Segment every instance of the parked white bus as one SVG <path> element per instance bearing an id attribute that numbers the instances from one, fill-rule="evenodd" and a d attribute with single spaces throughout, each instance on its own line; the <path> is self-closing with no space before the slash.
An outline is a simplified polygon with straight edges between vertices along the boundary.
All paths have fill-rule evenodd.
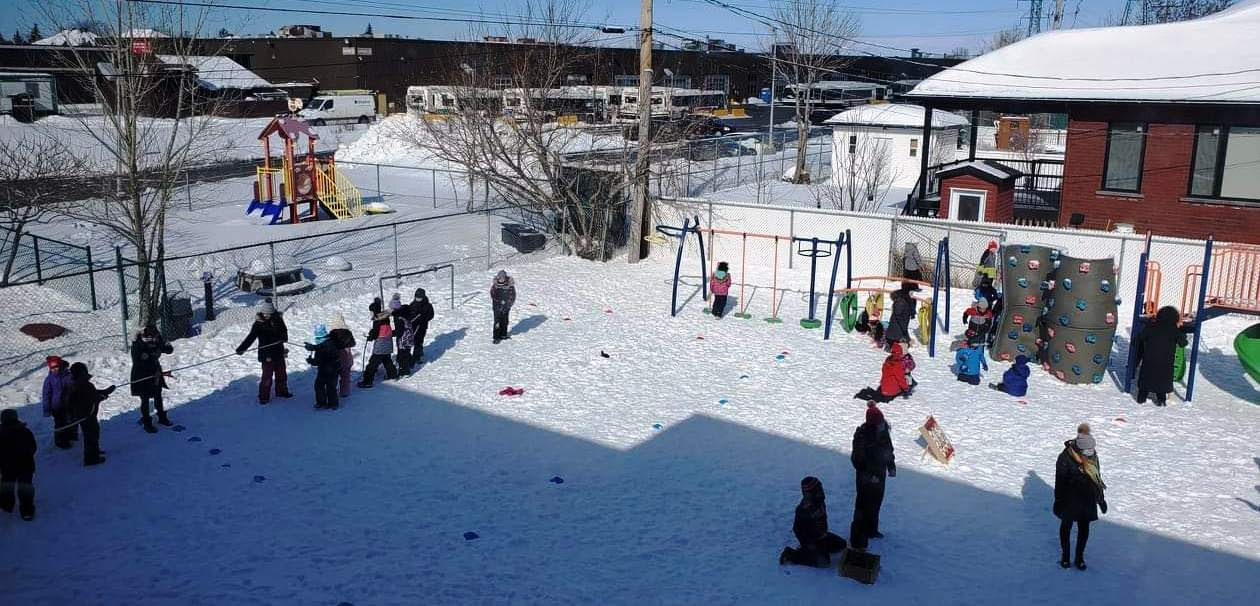
<path id="1" fill-rule="evenodd" d="M 409 86 L 407 90 L 406 103 L 408 115 L 421 116 L 428 114 L 451 114 L 461 110 L 461 99 L 474 99 L 485 109 L 497 112 L 502 108 L 504 101 L 503 91 L 493 89 L 450 86 Z"/>
<path id="2" fill-rule="evenodd" d="M 667 87 L 653 87 L 651 101 L 651 118 L 679 118 L 688 114 L 713 110 L 724 106 L 725 94 L 721 91 L 713 91 Z M 638 87 L 623 87 L 621 91 L 621 101 L 618 116 L 624 119 L 637 119 L 639 114 Z"/>
<path id="3" fill-rule="evenodd" d="M 852 81 L 820 81 L 808 87 L 810 103 L 816 111 L 829 111 L 838 112 L 857 105 L 886 101 L 889 96 L 888 86 L 872 83 Z M 795 103 L 798 93 L 805 87 L 795 84 L 784 87 L 782 99 L 788 103 Z"/>

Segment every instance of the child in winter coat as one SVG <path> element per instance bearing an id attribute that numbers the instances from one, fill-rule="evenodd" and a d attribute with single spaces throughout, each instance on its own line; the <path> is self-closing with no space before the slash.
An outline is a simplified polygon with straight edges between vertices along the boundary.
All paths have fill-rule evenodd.
<path id="1" fill-rule="evenodd" d="M 383 303 L 379 297 L 374 299 L 373 303 L 369 306 L 369 310 L 372 315 L 372 326 L 366 338 L 372 342 L 370 358 L 358 387 L 366 389 L 372 387 L 376 371 L 379 366 L 384 365 L 386 373 L 387 380 L 394 380 L 398 379 L 397 370 L 392 359 L 393 349 L 393 339 L 391 321 L 391 313 L 383 310 Z"/>
<path id="2" fill-rule="evenodd" d="M 896 342 L 908 342 L 911 337 L 909 324 L 916 312 L 916 303 L 911 293 L 920 290 L 915 282 L 904 282 L 899 289 L 893 292 L 891 296 L 892 304 L 892 309 L 888 327 L 884 334 L 890 350 L 892 344 Z"/>
<path id="3" fill-rule="evenodd" d="M 493 332 L 493 343 L 497 344 L 506 339 L 510 339 L 509 329 L 508 327 L 511 309 L 516 299 L 516 291 L 514 281 L 505 271 L 501 270 L 496 275 L 490 291 L 494 323 Z"/>
<path id="4" fill-rule="evenodd" d="M 1154 319 L 1145 326 L 1135 341 L 1136 353 L 1136 361 L 1139 365 L 1137 402 L 1144 405 L 1149 395 L 1154 394 L 1156 406 L 1166 406 L 1167 394 L 1172 392 L 1175 356 L 1178 347 L 1185 347 L 1188 343 L 1184 328 L 1179 328 L 1180 314 L 1176 308 L 1169 306 L 1159 309 Z"/>
<path id="5" fill-rule="evenodd" d="M 844 550 L 847 542 L 842 538 L 829 531 L 824 490 L 818 478 L 810 476 L 801 480 L 802 499 L 796 508 L 793 526 L 793 532 L 800 544 L 800 548 L 784 547 L 779 559 L 780 566 L 789 563 L 806 566 L 819 567 L 826 567 L 830 565 L 830 555 Z"/>
<path id="6" fill-rule="evenodd" d="M 351 392 L 351 382 L 354 357 L 355 339 L 342 314 L 338 313 L 334 318 L 330 326 L 329 337 L 338 350 L 339 358 L 339 396 L 343 399 L 349 397 Z"/>
<path id="7" fill-rule="evenodd" d="M 878 389 L 867 387 L 855 394 L 854 398 L 867 401 L 888 402 L 899 396 L 908 396 L 910 388 L 905 367 L 903 345 L 899 342 L 892 345 L 892 352 L 886 359 L 882 367 L 880 385 Z"/>
<path id="8" fill-rule="evenodd" d="M 1030 373 L 1027 363 L 1029 358 L 1025 355 L 1021 354 L 1016 357 L 1013 365 L 1004 372 L 1002 382 L 998 384 L 990 384 L 991 388 L 1001 391 L 1015 397 L 1024 397 L 1027 392 L 1027 384 Z"/>
<path id="9" fill-rule="evenodd" d="M 883 310 L 882 295 L 872 295 L 867 297 L 863 310 L 859 315 L 855 328 L 861 333 L 869 335 L 872 340 L 872 344 L 878 347 L 883 347 L 885 342 L 885 332 L 882 322 L 882 314 Z"/>
<path id="10" fill-rule="evenodd" d="M 35 512 L 33 479 L 37 446 L 33 433 L 21 421 L 15 409 L 6 409 L 0 412 L 0 509 L 9 514 L 14 510 L 15 492 L 21 518 L 26 521 L 33 520 Z"/>
<path id="11" fill-rule="evenodd" d="M 270 400 L 272 387 L 274 382 L 276 398 L 293 398 L 287 387 L 287 372 L 286 357 L 288 352 L 285 346 L 288 337 L 287 328 L 282 316 L 270 300 L 264 301 L 248 334 L 236 350 L 237 355 L 243 355 L 256 340 L 258 342 L 257 353 L 261 368 L 258 397 L 260 404 L 267 404 Z"/>
<path id="12" fill-rule="evenodd" d="M 912 242 L 906 242 L 903 247 L 902 268 L 903 266 L 903 277 L 909 280 L 919 281 L 923 281 L 922 267 L 923 263 L 916 244 Z"/>
<path id="13" fill-rule="evenodd" d="M 131 346 L 132 367 L 130 376 L 131 384 L 131 394 L 140 399 L 141 421 L 145 431 L 152 434 L 157 432 L 150 415 L 150 403 L 155 408 L 159 424 L 166 426 L 172 426 L 163 405 L 162 392 L 167 386 L 159 359 L 161 355 L 173 353 L 173 347 L 165 341 L 153 324 L 148 324 L 136 337 Z"/>
<path id="14" fill-rule="evenodd" d="M 396 323 L 401 320 L 402 328 L 399 338 L 399 346 L 398 359 L 400 372 L 404 377 L 411 374 L 415 365 L 424 363 L 423 343 L 430 322 L 434 316 L 434 310 L 423 288 L 417 288 L 412 301 L 408 304 L 402 306 L 395 314 Z"/>
<path id="15" fill-rule="evenodd" d="M 99 464 L 105 461 L 99 446 L 100 428 L 98 417 L 100 403 L 115 391 L 116 386 L 112 385 L 105 389 L 97 389 L 90 381 L 91 375 L 83 362 L 75 362 L 70 368 L 72 382 L 66 396 L 69 413 L 82 428 L 84 465 L 91 466 Z"/>
<path id="16" fill-rule="evenodd" d="M 44 381 L 42 389 L 42 403 L 44 416 L 53 418 L 55 427 L 66 429 L 54 432 L 55 445 L 59 448 L 69 449 L 78 438 L 78 425 L 67 426 L 72 423 L 65 401 L 65 396 L 71 382 L 68 362 L 57 356 L 47 356 L 46 361 L 49 372 Z"/>
<path id="17" fill-rule="evenodd" d="M 967 345 L 956 352 L 956 364 L 955 371 L 957 375 L 957 380 L 974 385 L 980 385 L 980 369 L 988 370 L 987 363 L 984 359 L 983 348 L 983 342 L 979 339 L 973 338 L 968 340 Z"/>
<path id="18" fill-rule="evenodd" d="M 719 262 L 716 270 L 711 277 L 709 283 L 709 287 L 713 295 L 711 310 L 714 317 L 719 319 L 723 317 L 727 306 L 729 290 L 732 284 L 732 281 L 727 262 Z"/>
<path id="19" fill-rule="evenodd" d="M 985 341 L 992 327 L 994 317 L 987 299 L 980 298 L 964 311 L 963 320 L 965 329 L 964 336 L 967 342 L 977 339 L 981 342 Z"/>
<path id="20" fill-rule="evenodd" d="M 917 385 L 917 381 L 913 378 L 912 373 L 915 369 L 917 365 L 913 357 L 908 351 L 908 342 L 902 342 L 901 345 L 905 353 L 902 361 L 905 372 L 905 376 L 908 387 L 905 396 L 909 395 Z"/>
<path id="21" fill-rule="evenodd" d="M 850 543 L 854 549 L 865 550 L 870 539 L 884 537 L 880 530 L 880 512 L 885 492 L 887 477 L 896 477 L 895 453 L 890 434 L 890 426 L 885 420 L 883 414 L 873 402 L 868 402 L 864 423 L 857 428 L 854 435 L 851 452 L 851 462 L 855 469 L 856 489 L 853 518 L 850 529 Z"/>
<path id="22" fill-rule="evenodd" d="M 309 364 L 316 367 L 317 371 L 314 386 L 316 400 L 315 409 L 338 409 L 338 398 L 336 386 L 341 364 L 341 352 L 336 343 L 330 337 L 326 327 L 321 324 L 316 327 L 314 334 L 314 344 L 306 343 L 304 348 L 314 353 L 306 359 Z"/>

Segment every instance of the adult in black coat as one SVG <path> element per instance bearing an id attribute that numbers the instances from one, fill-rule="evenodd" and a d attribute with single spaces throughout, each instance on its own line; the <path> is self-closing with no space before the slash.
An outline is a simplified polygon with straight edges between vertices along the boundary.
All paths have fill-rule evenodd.
<path id="1" fill-rule="evenodd" d="M 880 538 L 884 536 L 879 530 L 879 515 L 884 495 L 886 478 L 896 476 L 895 457 L 889 427 L 885 421 L 882 412 L 872 403 L 868 403 L 865 423 L 857 428 L 853 440 L 851 461 L 855 469 L 856 483 L 855 509 L 850 531 L 850 543 L 854 549 L 865 550 L 870 538 Z"/>
<path id="2" fill-rule="evenodd" d="M 156 410 L 159 423 L 166 426 L 172 425 L 164 408 L 162 392 L 167 386 L 160 361 L 160 355 L 173 353 L 173 348 L 160 334 L 154 324 L 148 324 L 136 337 L 131 346 L 132 367 L 130 377 L 132 395 L 140 398 L 141 406 L 142 423 L 146 432 L 156 433 L 150 413 L 150 402 Z"/>
<path id="3" fill-rule="evenodd" d="M 1104 514 L 1107 510 L 1101 478 L 1097 477 L 1099 466 L 1095 445 L 1088 424 L 1082 424 L 1078 429 L 1077 438 L 1064 442 L 1064 449 L 1056 460 L 1053 512 L 1060 520 L 1061 567 L 1066 568 L 1070 567 L 1069 554 L 1070 532 L 1073 524 L 1077 524 L 1077 540 L 1075 554 L 1075 564 L 1078 569 L 1085 570 L 1084 553 L 1089 536 L 1089 524 L 1098 519 L 1098 507 L 1102 508 Z M 1092 469 L 1096 478 L 1091 478 L 1086 468 Z"/>
<path id="4" fill-rule="evenodd" d="M 85 364 L 81 362 L 76 362 L 70 366 L 72 381 L 66 397 L 67 405 L 71 415 L 81 426 L 83 437 L 84 466 L 96 465 L 105 461 L 99 446 L 100 434 L 100 426 L 97 418 L 100 403 L 115 391 L 115 386 L 112 385 L 105 389 L 97 389 L 90 381 L 91 376 Z"/>
<path id="5" fill-rule="evenodd" d="M 287 386 L 287 372 L 286 363 L 288 332 L 282 314 L 278 312 L 270 301 L 265 301 L 249 333 L 236 350 L 237 355 L 243 355 L 256 340 L 258 344 L 257 353 L 261 368 L 258 398 L 260 404 L 265 404 L 270 400 L 273 383 L 275 387 L 275 396 L 282 398 L 293 398 Z"/>
<path id="6" fill-rule="evenodd" d="M 793 531 L 800 545 L 799 548 L 785 547 L 781 553 L 779 561 L 780 565 L 787 563 L 807 566 L 826 567 L 830 565 L 830 554 L 843 550 L 847 546 L 844 539 L 828 531 L 825 495 L 821 482 L 815 477 L 810 476 L 801 480 L 802 501 L 796 506 Z"/>
<path id="7" fill-rule="evenodd" d="M 1160 309 L 1153 320 L 1144 327 L 1135 341 L 1136 353 L 1136 362 L 1139 366 L 1137 403 L 1145 403 L 1149 395 L 1153 393 L 1157 406 L 1165 406 L 1168 393 L 1173 391 L 1173 367 L 1177 348 L 1186 346 L 1188 342 L 1184 330 L 1178 327 L 1180 314 L 1176 308 L 1168 306 Z"/>
<path id="8" fill-rule="evenodd" d="M 34 456 L 37 449 L 36 441 L 31 431 L 21 422 L 15 409 L 6 409 L 0 412 L 0 510 L 9 513 L 13 511 L 16 492 L 21 518 L 28 521 L 33 519 L 35 513 L 33 479 L 35 468 Z"/>
<path id="9" fill-rule="evenodd" d="M 892 343 L 911 341 L 909 324 L 916 312 L 916 303 L 910 293 L 919 290 L 918 285 L 912 282 L 904 282 L 899 289 L 891 294 L 892 306 L 888 327 L 885 333 L 885 338 L 890 347 Z"/>

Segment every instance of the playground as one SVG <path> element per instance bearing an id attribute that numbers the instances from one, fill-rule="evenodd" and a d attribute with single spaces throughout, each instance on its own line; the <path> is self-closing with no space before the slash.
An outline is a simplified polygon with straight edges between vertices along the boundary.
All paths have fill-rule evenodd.
<path id="1" fill-rule="evenodd" d="M 311 413 L 308 400 L 312 373 L 294 364 L 290 380 L 298 399 L 262 408 L 252 401 L 257 362 L 231 355 L 211 372 L 175 372 L 168 395 L 172 418 L 187 430 L 150 436 L 136 429 L 135 399 L 115 396 L 104 403 L 106 466 L 86 470 L 54 448 L 40 449 L 39 524 L 0 521 L 5 543 L 24 557 L 8 563 L 11 596 L 22 603 L 43 604 L 78 593 L 116 602 L 156 605 L 172 594 L 191 602 L 383 603 L 395 600 L 446 603 L 668 602 L 865 603 L 914 602 L 927 586 L 945 602 L 1059 604 L 1067 574 L 1099 604 L 1250 603 L 1260 546 L 1256 407 L 1232 394 L 1239 371 L 1224 350 L 1248 316 L 1223 315 L 1207 323 L 1195 404 L 1140 407 L 1111 384 L 1070 385 L 1037 371 L 1023 400 L 953 381 L 946 358 L 929 359 L 917 343 L 916 395 L 884 405 L 897 451 L 899 475 L 890 480 L 883 513 L 882 572 L 874 589 L 837 577 L 834 569 L 779 568 L 774 558 L 789 541 L 800 477 L 815 474 L 826 485 L 832 528 L 844 533 L 853 503 L 849 440 L 864 411 L 851 393 L 877 378 L 884 355 L 861 334 L 800 327 L 808 312 L 803 290 L 783 294 L 778 325 L 767 323 L 769 295 L 749 303 L 750 319 L 707 317 L 695 283 L 682 285 L 678 315 L 668 315 L 674 257 L 661 255 L 634 267 L 554 257 L 508 265 L 519 289 L 510 342 L 491 345 L 486 271 L 456 275 L 454 310 L 445 302 L 445 285 L 430 290 L 439 313 L 430 330 L 429 363 L 418 376 L 354 394 L 337 413 Z M 1051 501 L 1055 456 L 1082 420 L 1094 424 L 1112 509 L 1094 526 L 1088 574 L 1058 570 Z M 355 330 L 365 329 L 371 292 L 291 309 L 286 320 L 296 340 L 340 312 Z M 171 368 L 231 353 L 247 326 L 176 342 Z M 917 429 L 930 414 L 937 419 L 957 450 L 948 467 L 924 456 Z M 84 358 L 101 384 L 126 378 L 126 354 L 103 351 Z M 65 574 L 60 535 L 80 536 L 78 548 L 100 554 Z M 37 403 L 20 408 L 40 436 Z M 507 385 L 525 390 L 520 396 L 498 396 Z M 384 282 L 384 294 L 413 282 Z"/>

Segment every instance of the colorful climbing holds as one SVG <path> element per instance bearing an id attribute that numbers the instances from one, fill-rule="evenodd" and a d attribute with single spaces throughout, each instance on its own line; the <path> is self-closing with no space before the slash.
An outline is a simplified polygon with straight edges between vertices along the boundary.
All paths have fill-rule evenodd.
<path id="1" fill-rule="evenodd" d="M 1095 344 L 1097 341 L 1097 336 L 1093 334 L 1087 334 L 1085 337 L 1085 341 L 1090 344 Z"/>
<path id="2" fill-rule="evenodd" d="M 1057 351 L 1052 354 L 1051 358 L 1054 363 L 1058 363 L 1062 361 L 1062 355 L 1058 352 Z"/>
<path id="3" fill-rule="evenodd" d="M 1012 340 L 1016 340 L 1018 337 L 1018 332 L 1014 330 L 1013 330 L 1008 333 L 1008 339 Z"/>
<path id="4" fill-rule="evenodd" d="M 1082 374 L 1082 370 L 1080 366 L 1078 365 L 1074 365 L 1070 368 L 1073 373 L 1073 374 L 1078 376 Z"/>
<path id="5" fill-rule="evenodd" d="M 1102 365 L 1105 361 L 1104 356 L 1100 353 L 1096 353 L 1092 358 L 1093 363 L 1097 365 Z"/>
<path id="6" fill-rule="evenodd" d="M 1115 323 L 1115 314 L 1110 312 L 1105 315 L 1104 320 L 1106 324 L 1111 325 Z"/>
<path id="7" fill-rule="evenodd" d="M 1019 287 L 1024 288 L 1028 287 L 1029 282 L 1026 277 L 1021 277 L 1017 279 L 1017 283 Z"/>
<path id="8" fill-rule="evenodd" d="M 1077 299 L 1075 306 L 1079 311 L 1085 311 L 1087 308 L 1087 303 L 1085 299 Z"/>
<path id="9" fill-rule="evenodd" d="M 1031 245 L 1021 245 L 1019 250 L 1023 254 L 1029 254 L 1031 251 Z"/>
<path id="10" fill-rule="evenodd" d="M 1016 257 L 1012 256 L 1008 258 L 1008 263 L 1010 267 L 1017 267 L 1018 265 L 1018 261 Z"/>
<path id="11" fill-rule="evenodd" d="M 1014 325 L 1023 325 L 1025 321 L 1024 315 L 1020 314 L 1012 314 L 1012 321 Z"/>
<path id="12" fill-rule="evenodd" d="M 1070 319 L 1065 313 L 1059 317 L 1058 321 L 1060 325 L 1066 327 L 1070 325 Z"/>
<path id="13" fill-rule="evenodd" d="M 1074 343 L 1068 342 L 1064 344 L 1064 349 L 1069 353 L 1075 353 L 1077 348 Z"/>
<path id="14" fill-rule="evenodd" d="M 1091 264 L 1088 262 L 1081 262 L 1079 265 L 1079 273 L 1085 274 L 1089 273 L 1091 269 Z"/>
<path id="15" fill-rule="evenodd" d="M 1101 383 L 1103 379 L 1103 373 L 1094 373 L 1092 376 L 1092 382 L 1096 384 Z"/>
<path id="16" fill-rule="evenodd" d="M 1099 285 L 1100 291 L 1103 293 L 1109 293 L 1111 289 L 1111 283 L 1107 280 L 1102 280 Z"/>
<path id="17" fill-rule="evenodd" d="M 1035 271 L 1039 270 L 1040 266 L 1039 260 L 1034 259 L 1029 260 L 1027 265 L 1029 270 Z"/>
<path id="18" fill-rule="evenodd" d="M 1067 291 L 1071 291 L 1073 286 L 1073 281 L 1069 278 L 1063 278 L 1062 283 L 1063 288 Z"/>

